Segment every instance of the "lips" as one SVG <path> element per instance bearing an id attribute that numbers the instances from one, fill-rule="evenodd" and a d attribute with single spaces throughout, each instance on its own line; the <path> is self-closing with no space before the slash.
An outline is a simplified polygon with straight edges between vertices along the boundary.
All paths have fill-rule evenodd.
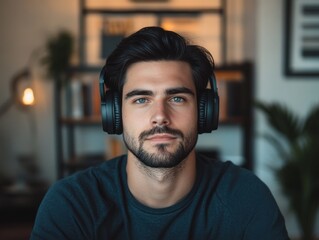
<path id="1" fill-rule="evenodd" d="M 162 126 L 162 127 L 157 126 L 150 130 L 144 131 L 139 135 L 139 141 L 142 142 L 147 140 L 151 140 L 155 141 L 156 139 L 159 141 L 164 141 L 172 140 L 178 138 L 179 138 L 183 139 L 184 137 L 182 132 L 178 130 L 170 128 L 166 126 Z"/>
<path id="2" fill-rule="evenodd" d="M 147 140 L 154 141 L 163 142 L 167 141 L 171 141 L 177 138 L 176 136 L 169 134 L 155 134 L 150 136 L 149 136 L 145 139 Z"/>

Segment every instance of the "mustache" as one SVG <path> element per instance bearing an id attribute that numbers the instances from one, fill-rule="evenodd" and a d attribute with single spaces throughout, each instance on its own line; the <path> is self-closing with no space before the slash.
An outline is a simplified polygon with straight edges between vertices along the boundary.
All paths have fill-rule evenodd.
<path id="1" fill-rule="evenodd" d="M 173 135 L 178 137 L 183 138 L 184 136 L 182 132 L 176 129 L 173 129 L 166 126 L 157 126 L 150 130 L 147 130 L 141 133 L 139 137 L 139 141 L 143 141 L 146 138 L 152 135 L 157 134 L 161 134 L 165 133 Z"/>

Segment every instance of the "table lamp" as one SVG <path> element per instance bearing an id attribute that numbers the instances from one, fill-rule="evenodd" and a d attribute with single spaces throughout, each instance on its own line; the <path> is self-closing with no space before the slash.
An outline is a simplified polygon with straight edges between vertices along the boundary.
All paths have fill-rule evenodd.
<path id="1" fill-rule="evenodd" d="M 30 70 L 28 69 L 23 69 L 23 70 L 14 75 L 11 80 L 10 85 L 11 89 L 11 94 L 8 100 L 3 103 L 0 107 L 0 116 L 1 116 L 7 112 L 14 104 L 21 109 L 26 109 L 35 104 L 35 98 L 30 75 Z"/>

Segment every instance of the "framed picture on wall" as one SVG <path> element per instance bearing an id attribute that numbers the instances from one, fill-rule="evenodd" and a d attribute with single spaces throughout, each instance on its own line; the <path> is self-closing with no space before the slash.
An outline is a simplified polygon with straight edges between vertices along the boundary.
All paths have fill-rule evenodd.
<path id="1" fill-rule="evenodd" d="M 285 14 L 285 20 L 284 24 L 285 28 L 285 48 L 285 61 L 284 66 L 285 74 L 289 76 L 319 76 L 319 0 L 285 0 L 285 4 L 284 8 Z"/>

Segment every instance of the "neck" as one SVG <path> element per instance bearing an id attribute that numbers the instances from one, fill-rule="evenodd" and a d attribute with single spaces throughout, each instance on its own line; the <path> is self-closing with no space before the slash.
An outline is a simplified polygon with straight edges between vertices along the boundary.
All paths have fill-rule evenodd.
<path id="1" fill-rule="evenodd" d="M 144 165 L 132 154 L 129 151 L 128 156 L 127 167 L 128 185 L 129 189 L 135 198 L 143 204 L 150 207 L 157 208 L 162 208 L 170 206 L 178 202 L 179 201 L 190 192 L 194 184 L 196 175 L 196 162 L 195 151 L 193 150 L 178 166 L 171 168 L 151 168 Z"/>

